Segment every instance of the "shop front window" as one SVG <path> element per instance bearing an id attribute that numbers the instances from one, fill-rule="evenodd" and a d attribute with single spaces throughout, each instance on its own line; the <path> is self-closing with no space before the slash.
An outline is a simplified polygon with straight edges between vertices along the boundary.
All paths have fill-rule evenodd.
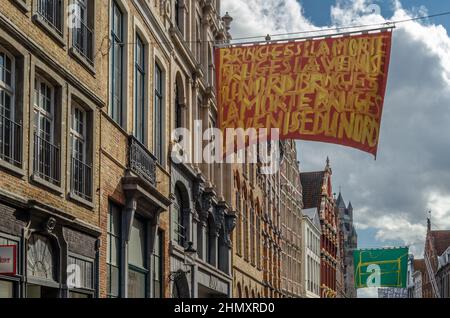
<path id="1" fill-rule="evenodd" d="M 14 286 L 13 282 L 2 280 L 0 280 L 0 299 L 11 298 L 13 298 L 14 294 Z"/>
<path id="2" fill-rule="evenodd" d="M 148 271 L 146 259 L 146 236 L 146 223 L 135 217 L 133 221 L 131 232 L 131 236 L 129 244 L 129 261 L 128 284 L 128 298 L 146 298 L 147 288 Z"/>
<path id="3" fill-rule="evenodd" d="M 84 259 L 80 257 L 74 256 L 69 256 L 68 261 L 68 281 L 70 290 L 69 293 L 70 298 L 92 298 L 94 295 L 94 261 L 89 259 Z"/>

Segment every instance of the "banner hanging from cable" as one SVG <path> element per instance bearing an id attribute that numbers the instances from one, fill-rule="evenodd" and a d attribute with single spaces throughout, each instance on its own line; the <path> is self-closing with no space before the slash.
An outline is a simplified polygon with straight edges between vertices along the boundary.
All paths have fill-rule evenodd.
<path id="1" fill-rule="evenodd" d="M 333 143 L 352 147 L 372 154 L 376 157 L 377 153 L 383 107 L 389 66 L 392 36 L 392 28 L 376 32 L 315 39 L 309 39 L 272 43 L 241 45 L 216 49 L 216 72 L 220 127 L 224 133 L 227 128 L 242 128 L 246 130 L 250 128 L 279 128 L 280 139 L 297 139 Z"/>

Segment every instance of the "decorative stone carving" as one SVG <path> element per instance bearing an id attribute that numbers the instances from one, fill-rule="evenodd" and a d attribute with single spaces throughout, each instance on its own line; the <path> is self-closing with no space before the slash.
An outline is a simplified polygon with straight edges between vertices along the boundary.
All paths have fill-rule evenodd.
<path id="1" fill-rule="evenodd" d="M 45 229 L 48 233 L 52 233 L 54 230 L 56 226 L 56 219 L 52 217 L 50 217 L 47 221 L 45 225 Z"/>

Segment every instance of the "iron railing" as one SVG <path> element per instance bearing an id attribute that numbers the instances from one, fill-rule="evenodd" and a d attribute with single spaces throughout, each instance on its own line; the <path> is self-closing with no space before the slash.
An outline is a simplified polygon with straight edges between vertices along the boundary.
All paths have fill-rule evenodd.
<path id="1" fill-rule="evenodd" d="M 21 167 L 22 163 L 22 126 L 8 118 L 0 114 L 0 159 L 5 161 L 17 167 Z"/>
<path id="2" fill-rule="evenodd" d="M 74 18 L 74 25 L 72 33 L 72 44 L 74 49 L 81 55 L 91 64 L 93 64 L 93 31 L 87 26 L 86 22 L 79 18 Z"/>
<path id="3" fill-rule="evenodd" d="M 92 166 L 87 164 L 84 162 L 72 156 L 71 186 L 72 192 L 79 197 L 88 201 L 92 201 Z"/>
<path id="4" fill-rule="evenodd" d="M 55 185 L 60 186 L 61 179 L 60 166 L 60 149 L 46 140 L 42 138 L 35 134 L 34 137 L 34 171 L 36 175 L 42 179 L 47 181 Z"/>
<path id="5" fill-rule="evenodd" d="M 132 135 L 129 140 L 129 166 L 130 170 L 146 180 L 151 184 L 155 186 L 156 184 L 156 159 L 154 155 L 149 152 L 145 146 L 141 143 Z"/>
<path id="6" fill-rule="evenodd" d="M 61 36 L 63 32 L 62 25 L 62 11 L 63 9 L 62 4 L 62 0 L 38 0 L 37 5 L 37 14 L 51 27 Z"/>

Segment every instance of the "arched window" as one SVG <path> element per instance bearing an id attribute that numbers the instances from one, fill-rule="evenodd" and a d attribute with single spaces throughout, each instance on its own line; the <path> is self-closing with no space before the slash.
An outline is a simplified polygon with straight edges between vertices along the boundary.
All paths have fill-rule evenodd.
<path id="1" fill-rule="evenodd" d="M 237 286 L 237 298 L 242 298 L 242 289 L 240 283 L 238 283 Z"/>
<path id="2" fill-rule="evenodd" d="M 175 10 L 174 12 L 175 24 L 178 29 L 183 36 L 184 38 L 184 9 L 182 5 L 182 0 L 175 0 Z"/>
<path id="3" fill-rule="evenodd" d="M 180 100 L 180 89 L 178 83 L 175 86 L 175 128 L 181 128 L 183 127 L 182 114 L 182 108 Z"/>

